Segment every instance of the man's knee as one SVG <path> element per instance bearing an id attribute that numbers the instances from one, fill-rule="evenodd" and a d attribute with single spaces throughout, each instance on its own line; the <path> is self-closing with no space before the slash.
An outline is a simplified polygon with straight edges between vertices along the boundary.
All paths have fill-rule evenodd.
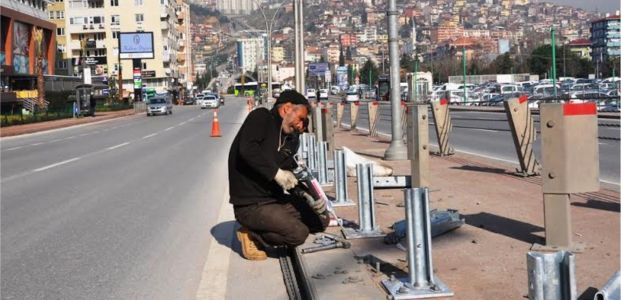
<path id="1" fill-rule="evenodd" d="M 309 231 L 308 227 L 302 224 L 299 224 L 299 225 L 292 227 L 290 232 L 288 233 L 286 238 L 287 240 L 287 244 L 294 246 L 297 246 L 303 244 L 306 240 L 309 234 Z"/>

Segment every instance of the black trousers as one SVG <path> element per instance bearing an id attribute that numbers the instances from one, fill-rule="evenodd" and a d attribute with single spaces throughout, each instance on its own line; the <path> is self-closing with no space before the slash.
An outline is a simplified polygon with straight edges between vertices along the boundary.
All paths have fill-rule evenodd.
<path id="1" fill-rule="evenodd" d="M 320 232 L 325 230 L 329 221 L 318 217 L 316 213 L 308 206 L 304 200 L 292 196 L 281 200 L 265 203 L 260 203 L 242 206 L 234 206 L 235 219 L 243 226 L 247 228 L 260 238 L 261 241 L 272 246 L 279 246 L 284 245 L 291 246 L 295 246 L 303 244 L 310 233 Z"/>

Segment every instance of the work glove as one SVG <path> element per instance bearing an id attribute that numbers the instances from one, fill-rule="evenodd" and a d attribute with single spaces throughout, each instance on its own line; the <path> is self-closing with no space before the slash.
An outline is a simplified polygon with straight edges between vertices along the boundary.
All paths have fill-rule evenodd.
<path id="1" fill-rule="evenodd" d="M 291 189 L 297 185 L 298 181 L 294 174 L 290 171 L 282 170 L 283 169 L 278 169 L 278 170 L 274 178 L 274 180 L 285 190 L 287 190 Z"/>
<path id="2" fill-rule="evenodd" d="M 320 215 L 324 213 L 326 210 L 326 203 L 324 199 L 323 198 L 315 199 L 308 193 L 303 191 L 302 195 L 305 199 L 306 201 L 316 213 Z"/>

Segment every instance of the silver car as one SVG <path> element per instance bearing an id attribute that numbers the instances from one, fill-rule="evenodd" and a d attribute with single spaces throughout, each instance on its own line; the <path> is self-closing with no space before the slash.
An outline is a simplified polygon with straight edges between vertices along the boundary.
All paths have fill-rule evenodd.
<path id="1" fill-rule="evenodd" d="M 200 105 L 201 107 L 201 109 L 210 108 L 218 108 L 220 104 L 220 101 L 213 95 L 206 95 L 203 99 Z"/>
<path id="2" fill-rule="evenodd" d="M 157 114 L 172 114 L 173 107 L 172 102 L 173 101 L 170 101 L 168 97 L 163 97 L 157 96 L 148 100 L 147 105 L 147 116 L 149 116 Z"/>

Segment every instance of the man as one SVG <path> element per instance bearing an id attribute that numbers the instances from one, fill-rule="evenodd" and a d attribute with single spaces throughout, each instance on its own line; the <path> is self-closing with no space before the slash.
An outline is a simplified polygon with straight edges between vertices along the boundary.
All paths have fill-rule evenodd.
<path id="1" fill-rule="evenodd" d="M 313 197 L 304 192 L 300 193 L 298 181 L 292 171 L 298 166 L 293 157 L 297 152 L 299 141 L 298 135 L 305 130 L 310 106 L 306 98 L 296 91 L 288 90 L 281 93 L 271 111 L 264 108 L 255 109 L 247 117 L 234 140 L 229 155 L 229 169 L 230 203 L 234 205 L 235 218 L 243 226 L 236 232 L 241 244 L 243 256 L 250 260 L 262 260 L 267 258 L 266 252 L 261 249 L 262 244 L 294 246 L 302 244 L 310 232 L 323 231 L 330 221 L 318 215 L 325 211 L 326 202 L 322 200 L 315 201 L 312 208 L 306 200 Z"/>

